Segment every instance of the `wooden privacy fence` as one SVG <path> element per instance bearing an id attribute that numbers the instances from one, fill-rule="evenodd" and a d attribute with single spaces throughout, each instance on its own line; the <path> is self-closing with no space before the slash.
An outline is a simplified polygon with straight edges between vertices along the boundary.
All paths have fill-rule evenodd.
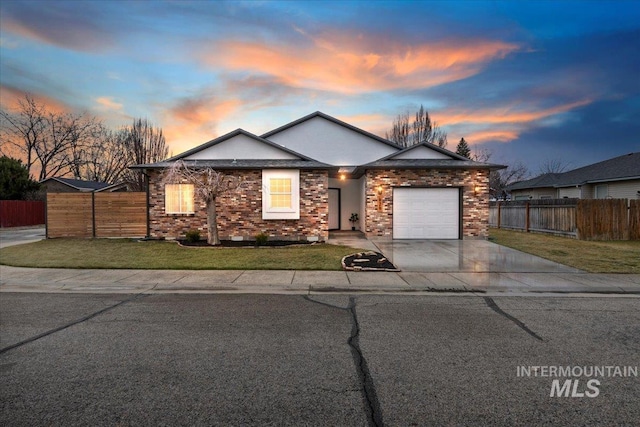
<path id="1" fill-rule="evenodd" d="M 573 237 L 583 240 L 640 240 L 640 200 L 614 199 L 597 200 L 589 199 L 544 199 L 540 200 L 500 202 L 491 202 L 489 221 L 490 225 L 495 227 L 556 234 Z"/>
<path id="2" fill-rule="evenodd" d="M 147 233 L 147 209 L 146 192 L 112 192 L 110 193 L 47 193 L 47 238 L 62 237 L 144 237 Z"/>
<path id="3" fill-rule="evenodd" d="M 15 227 L 45 224 L 45 203 L 41 201 L 4 200 L 0 201 L 0 227 Z"/>

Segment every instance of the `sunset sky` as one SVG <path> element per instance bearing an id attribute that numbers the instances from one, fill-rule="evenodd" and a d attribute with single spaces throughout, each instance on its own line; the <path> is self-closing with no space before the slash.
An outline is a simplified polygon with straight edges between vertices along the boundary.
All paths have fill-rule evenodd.
<path id="1" fill-rule="evenodd" d="M 11 108 L 24 91 L 55 110 L 86 110 L 114 128 L 131 122 L 134 117 L 145 117 L 164 129 L 171 152 L 176 154 L 240 127 L 257 135 L 318 110 L 384 137 L 397 113 L 417 110 L 421 103 L 449 134 L 449 149 L 453 150 L 462 136 L 473 146 L 491 149 L 493 162 L 525 162 L 533 174 L 548 159 L 561 159 L 572 168 L 640 150 L 640 1 L 565 1 L 523 2 L 507 1 L 421 2 L 381 1 L 297 2 L 243 1 L 239 2 L 187 1 L 1 1 L 0 6 L 0 98 L 3 108 Z"/>

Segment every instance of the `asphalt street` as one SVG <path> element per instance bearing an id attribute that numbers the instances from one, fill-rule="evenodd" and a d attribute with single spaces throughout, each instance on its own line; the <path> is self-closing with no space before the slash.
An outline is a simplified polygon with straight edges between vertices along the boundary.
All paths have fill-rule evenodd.
<path id="1" fill-rule="evenodd" d="M 1 293 L 0 298 L 0 425 L 319 425 L 342 426 L 381 425 L 636 425 L 640 417 L 640 384 L 638 376 L 598 376 L 597 397 L 550 397 L 554 377 L 519 377 L 519 366 L 640 366 L 640 299 L 624 297 L 565 297 L 341 295 L 163 294 L 144 295 Z M 579 396 L 590 376 L 571 378 Z"/>

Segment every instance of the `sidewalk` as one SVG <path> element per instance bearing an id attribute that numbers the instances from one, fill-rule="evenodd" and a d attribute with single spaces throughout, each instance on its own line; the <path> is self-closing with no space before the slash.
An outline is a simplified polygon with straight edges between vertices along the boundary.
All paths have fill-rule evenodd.
<path id="1" fill-rule="evenodd" d="M 281 294 L 372 293 L 393 293 L 400 294 L 423 293 L 473 293 L 530 294 L 544 293 L 619 294 L 640 297 L 640 275 L 597 274 L 581 273 L 499 273 L 437 272 L 432 273 L 404 272 L 297 271 L 287 270 L 259 271 L 210 270 L 202 271 L 174 270 L 110 270 L 40 269 L 0 266 L 0 292 L 102 293 L 258 293 Z"/>

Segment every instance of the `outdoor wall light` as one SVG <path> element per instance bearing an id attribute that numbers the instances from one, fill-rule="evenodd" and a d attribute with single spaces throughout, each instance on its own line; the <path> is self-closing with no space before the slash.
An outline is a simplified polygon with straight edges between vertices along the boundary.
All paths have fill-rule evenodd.
<path id="1" fill-rule="evenodd" d="M 382 211 L 382 196 L 383 190 L 382 186 L 378 186 L 376 189 L 377 193 L 377 211 L 380 212 Z"/>
<path id="2" fill-rule="evenodd" d="M 382 186 L 378 186 L 377 189 L 378 196 L 379 195 L 381 195 L 383 191 L 383 190 Z"/>
<path id="3" fill-rule="evenodd" d="M 474 189 L 474 194 L 476 195 L 480 194 L 482 189 L 481 188 L 480 186 L 475 186 Z"/>
<path id="4" fill-rule="evenodd" d="M 340 174 L 340 180 L 344 180 L 346 179 L 346 175 L 344 174 Z"/>

